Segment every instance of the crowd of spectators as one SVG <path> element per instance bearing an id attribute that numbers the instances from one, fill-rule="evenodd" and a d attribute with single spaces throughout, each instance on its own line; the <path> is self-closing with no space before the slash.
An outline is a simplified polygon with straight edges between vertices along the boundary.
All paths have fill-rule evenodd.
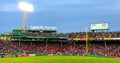
<path id="1" fill-rule="evenodd" d="M 50 54 L 65 55 L 77 55 L 82 56 L 86 54 L 86 46 L 85 42 L 80 42 L 82 41 L 76 42 L 75 43 L 71 41 L 63 42 L 43 42 L 45 41 L 41 42 L 31 42 L 33 43 L 27 42 L 21 42 L 19 46 L 18 42 L 9 42 L 0 40 L 0 53 L 6 53 L 21 52 L 29 53 L 32 52 L 40 52 L 42 54 Z M 89 46 L 89 54 L 92 54 L 105 56 L 120 57 L 120 43 L 119 43 L 120 41 L 119 41 L 112 43 L 111 43 L 104 45 L 104 42 L 99 42 L 95 41 L 94 43 L 90 43 Z M 119 38 L 120 36 L 120 32 L 95 32 L 97 33 L 88 32 L 89 39 L 90 38 Z M 85 32 L 79 32 L 75 33 L 71 33 L 61 34 L 63 33 L 55 34 L 47 34 L 44 36 L 61 36 L 65 37 L 65 36 L 69 38 L 84 38 L 86 37 L 85 33 L 86 34 Z M 44 35 L 43 33 L 42 35 Z"/>
<path id="2" fill-rule="evenodd" d="M 8 42 L 0 40 L 0 51 L 1 55 L 3 53 L 10 53 L 17 52 L 21 52 L 21 49 L 17 47 L 15 43 L 13 42 Z"/>
<path id="3" fill-rule="evenodd" d="M 85 42 L 75 42 L 77 43 L 69 42 L 62 42 L 64 43 L 56 42 L 47 42 L 49 43 L 44 42 L 40 42 L 32 43 L 33 44 L 23 42 L 21 43 L 19 48 L 18 49 L 18 44 L 16 42 L 12 42 L 12 45 L 14 45 L 13 44 L 17 46 L 12 46 L 11 45 L 0 42 L 0 45 L 2 45 L 0 48 L 0 52 L 5 53 L 11 53 L 16 51 L 17 52 L 31 53 L 32 52 L 39 52 L 43 55 L 51 54 L 62 55 L 68 55 L 70 56 L 75 55 L 84 56 L 86 53 L 86 46 Z M 118 43 L 114 42 L 116 43 L 109 43 L 105 45 L 104 46 L 104 42 L 100 42 L 96 43 L 98 42 L 92 42 L 94 43 L 89 43 L 89 47 L 88 51 L 89 49 L 89 54 L 98 55 L 105 56 L 120 57 L 120 43 L 116 42 Z"/>
<path id="4" fill-rule="evenodd" d="M 88 32 L 89 39 L 90 38 L 115 38 L 120 37 L 120 32 Z M 86 34 L 86 32 L 75 32 L 77 33 L 71 32 L 73 33 L 68 33 L 70 39 L 71 38 L 85 38 Z"/>
<path id="5" fill-rule="evenodd" d="M 51 33 L 47 32 L 43 33 L 45 32 L 25 32 L 27 33 L 23 33 L 30 36 L 32 36 L 45 37 L 50 37 L 48 36 L 53 37 L 66 37 L 67 34 L 62 33 L 50 32 Z M 21 33 L 21 35 L 22 35 L 22 34 Z"/>
<path id="6" fill-rule="evenodd" d="M 38 32 L 40 33 L 36 32 L 32 33 L 34 32 L 27 32 L 26 34 L 31 36 L 44 37 L 62 37 L 75 38 L 85 38 L 86 36 L 86 32 L 77 32 L 63 33 L 55 33 L 57 32 L 52 33 L 48 33 Z M 120 32 L 88 32 L 89 39 L 90 38 L 119 38 L 120 36 Z"/>

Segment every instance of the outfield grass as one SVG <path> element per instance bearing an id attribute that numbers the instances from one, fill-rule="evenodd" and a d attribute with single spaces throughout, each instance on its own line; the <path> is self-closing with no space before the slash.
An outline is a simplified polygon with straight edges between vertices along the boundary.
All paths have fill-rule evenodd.
<path id="1" fill-rule="evenodd" d="M 28 57 L 14 58 L 0 58 L 0 63 L 120 63 L 120 59 L 108 58 L 101 58 L 91 57 L 87 57 L 73 56 L 40 56 L 36 57 Z"/>

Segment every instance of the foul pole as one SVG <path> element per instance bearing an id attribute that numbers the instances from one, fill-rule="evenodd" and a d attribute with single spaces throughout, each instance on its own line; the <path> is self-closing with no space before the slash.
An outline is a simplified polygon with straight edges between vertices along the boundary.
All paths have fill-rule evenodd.
<path id="1" fill-rule="evenodd" d="M 88 31 L 86 26 L 86 54 L 88 54 Z"/>

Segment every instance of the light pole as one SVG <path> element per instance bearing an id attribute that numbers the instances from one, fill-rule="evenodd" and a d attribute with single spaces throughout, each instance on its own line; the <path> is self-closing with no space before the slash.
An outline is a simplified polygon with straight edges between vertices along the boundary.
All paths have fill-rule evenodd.
<path id="1" fill-rule="evenodd" d="M 19 2 L 18 5 L 20 10 L 22 10 L 24 12 L 23 17 L 23 30 L 25 31 L 27 28 L 27 16 L 28 12 L 33 12 L 34 8 L 33 10 L 33 5 L 25 2 Z"/>

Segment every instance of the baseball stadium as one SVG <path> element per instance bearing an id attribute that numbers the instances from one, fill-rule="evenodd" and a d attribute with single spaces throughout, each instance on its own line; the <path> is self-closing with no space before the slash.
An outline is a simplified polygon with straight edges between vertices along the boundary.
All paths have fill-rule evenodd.
<path id="1" fill-rule="evenodd" d="M 8 32 L 6 33 L 0 34 L 0 63 L 120 63 L 120 32 L 118 31 L 109 31 L 109 24 L 108 22 L 96 23 L 92 23 L 91 22 L 90 27 L 86 28 L 86 30 L 78 32 L 59 33 L 56 26 L 30 26 L 28 29 L 27 24 L 27 12 L 34 10 L 33 9 L 32 5 L 27 3 L 21 2 L 20 1 L 19 6 L 22 11 L 24 11 L 23 20 L 23 27 L 19 28 L 14 27 L 12 30 L 12 32 Z M 26 7 L 28 8 L 23 8 L 22 6 Z M 87 29 L 90 28 L 90 31 Z M 27 7 L 28 5 L 29 7 L 29 8 Z M 30 10 L 31 8 L 32 10 Z"/>

